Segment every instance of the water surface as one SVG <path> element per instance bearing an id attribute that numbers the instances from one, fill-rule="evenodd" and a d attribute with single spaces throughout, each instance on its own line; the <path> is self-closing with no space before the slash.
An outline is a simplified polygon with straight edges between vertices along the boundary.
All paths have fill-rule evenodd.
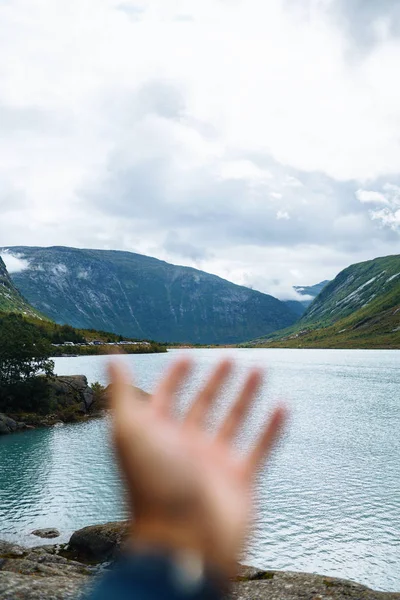
<path id="1" fill-rule="evenodd" d="M 205 375 L 220 357 L 229 354 L 237 358 L 238 364 L 233 386 L 225 389 L 209 424 L 215 427 L 231 401 L 233 392 L 246 369 L 256 364 L 268 368 L 269 387 L 259 396 L 246 428 L 238 441 L 238 447 L 242 452 L 254 438 L 274 398 L 286 398 L 292 409 L 292 422 L 266 474 L 262 473 L 259 484 L 260 504 L 254 539 L 248 552 L 247 562 L 261 567 L 315 572 L 352 579 L 381 590 L 400 591 L 400 399 L 400 351 L 312 350 L 259 349 L 255 350 L 190 350 L 199 364 L 192 382 L 184 391 L 180 406 L 182 411 L 191 393 L 200 387 Z M 126 515 L 119 478 L 108 440 L 108 425 L 106 420 L 91 422 L 0 437 L 0 537 L 32 545 L 39 543 L 30 533 L 34 528 L 57 527 L 62 531 L 62 540 L 67 540 L 72 531 L 87 525 L 121 519 Z M 138 385 L 150 392 L 168 363 L 176 356 L 177 350 L 166 354 L 120 357 L 132 366 Z M 57 374 L 86 374 L 90 382 L 105 382 L 106 357 L 56 358 Z"/>

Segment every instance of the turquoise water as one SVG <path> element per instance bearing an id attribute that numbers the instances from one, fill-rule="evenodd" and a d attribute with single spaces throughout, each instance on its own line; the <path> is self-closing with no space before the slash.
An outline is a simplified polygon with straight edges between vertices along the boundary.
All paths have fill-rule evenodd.
<path id="1" fill-rule="evenodd" d="M 206 374 L 219 357 L 229 354 L 237 358 L 238 364 L 233 386 L 225 389 L 212 418 L 212 426 L 216 424 L 228 406 L 241 375 L 249 366 L 262 365 L 268 369 L 269 386 L 259 397 L 245 430 L 237 443 L 242 450 L 251 442 L 260 426 L 262 414 L 271 407 L 274 398 L 286 398 L 292 409 L 291 423 L 267 473 L 263 473 L 259 482 L 260 503 L 254 538 L 247 554 L 247 562 L 261 567 L 315 572 L 357 580 L 376 589 L 400 592 L 400 397 L 400 351 L 282 350 L 194 350 L 189 352 L 199 362 L 194 379 L 184 391 L 180 406 L 184 407 L 191 393 L 201 385 Z M 104 420 L 0 437 L 0 537 L 32 545 L 39 543 L 30 533 L 34 528 L 57 527 L 62 533 L 62 540 L 67 540 L 71 532 L 86 525 L 120 519 L 126 516 L 118 474 L 108 440 L 108 422 Z M 178 353 L 174 351 L 167 354 L 123 357 L 133 368 L 138 386 L 150 391 L 166 366 Z M 106 357 L 56 358 L 56 371 L 60 374 L 86 374 L 89 380 L 105 382 Z"/>

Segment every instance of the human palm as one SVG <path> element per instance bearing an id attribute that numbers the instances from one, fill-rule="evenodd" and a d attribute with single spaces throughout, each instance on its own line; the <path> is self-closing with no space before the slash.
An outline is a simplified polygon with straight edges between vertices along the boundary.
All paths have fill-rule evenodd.
<path id="1" fill-rule="evenodd" d="M 184 358 L 175 363 L 158 387 L 150 402 L 144 402 L 135 392 L 129 377 L 119 363 L 115 362 L 110 367 L 115 442 L 125 477 L 134 516 L 133 537 L 145 543 L 176 550 L 191 550 L 201 553 L 205 560 L 218 566 L 226 572 L 230 572 L 243 547 L 250 521 L 252 501 L 251 493 L 257 468 L 266 459 L 278 436 L 285 419 L 285 411 L 282 407 L 275 410 L 255 445 L 245 457 L 240 457 L 235 453 L 234 440 L 258 391 L 262 379 L 259 371 L 252 371 L 222 425 L 215 435 L 211 435 L 205 427 L 208 413 L 219 391 L 231 372 L 231 361 L 222 361 L 196 398 L 185 416 L 181 420 L 173 414 L 174 397 L 190 371 L 191 362 Z"/>

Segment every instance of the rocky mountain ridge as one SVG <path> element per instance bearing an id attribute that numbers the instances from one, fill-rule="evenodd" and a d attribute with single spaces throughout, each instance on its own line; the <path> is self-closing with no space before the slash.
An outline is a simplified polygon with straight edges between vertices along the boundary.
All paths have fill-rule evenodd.
<path id="1" fill-rule="evenodd" d="M 12 247 L 5 250 L 26 261 L 27 268 L 12 275 L 14 284 L 35 307 L 59 323 L 67 323 L 75 327 L 110 331 L 132 337 L 182 343 L 219 344 L 233 344 L 247 340 L 261 333 L 265 334 L 290 325 L 297 320 L 297 316 L 282 302 L 273 297 L 232 283 L 218 277 L 192 268 L 176 266 L 150 257 L 127 252 L 77 249 L 62 247 L 43 248 L 33 247 Z"/>

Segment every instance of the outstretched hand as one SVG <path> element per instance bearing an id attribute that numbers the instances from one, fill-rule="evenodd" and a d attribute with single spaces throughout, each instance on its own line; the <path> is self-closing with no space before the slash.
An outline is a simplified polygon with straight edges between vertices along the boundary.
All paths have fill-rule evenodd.
<path id="1" fill-rule="evenodd" d="M 179 552 L 189 550 L 200 553 L 206 562 L 212 563 L 226 574 L 232 573 L 244 545 L 251 519 L 252 503 L 251 493 L 258 468 L 265 462 L 278 438 L 286 417 L 285 408 L 277 408 L 267 422 L 259 438 L 245 457 L 239 457 L 235 451 L 234 440 L 261 385 L 262 376 L 258 370 L 251 371 L 223 423 L 215 435 L 210 435 L 205 426 L 208 413 L 220 390 L 232 371 L 232 363 L 228 361 L 221 362 L 195 399 L 185 416 L 181 419 L 173 415 L 175 397 L 184 380 L 190 374 L 191 362 L 187 359 L 179 359 L 163 379 L 148 403 L 135 394 L 129 375 L 117 361 L 110 364 L 114 434 L 118 454 L 126 480 L 133 516 L 132 535 L 135 542 Z"/>

